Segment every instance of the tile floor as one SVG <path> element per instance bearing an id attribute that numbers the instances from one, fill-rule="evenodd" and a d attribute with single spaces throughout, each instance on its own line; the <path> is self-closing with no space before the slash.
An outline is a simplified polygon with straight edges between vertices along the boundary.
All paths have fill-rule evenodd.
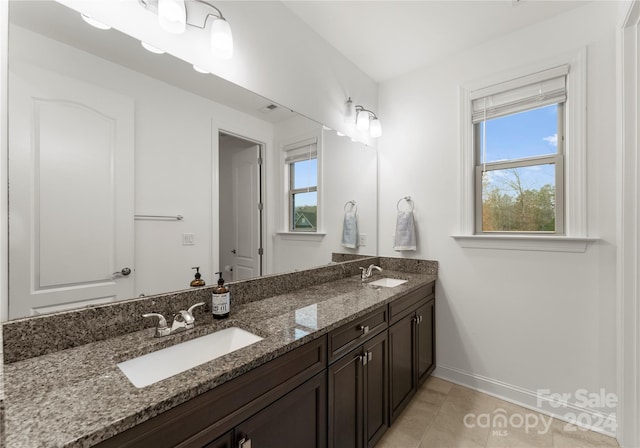
<path id="1" fill-rule="evenodd" d="M 411 402 L 376 446 L 376 448 L 470 448 L 481 447 L 492 448 L 497 447 L 526 448 L 530 447 L 565 448 L 606 448 L 619 446 L 615 439 L 595 432 L 582 430 L 566 423 L 490 396 L 431 376 L 419 390 Z M 501 413 L 514 424 L 501 425 L 495 417 Z M 530 421 L 530 427 L 527 431 L 518 416 L 511 418 L 515 413 Z M 497 424 L 492 428 L 489 423 L 492 419 Z"/>

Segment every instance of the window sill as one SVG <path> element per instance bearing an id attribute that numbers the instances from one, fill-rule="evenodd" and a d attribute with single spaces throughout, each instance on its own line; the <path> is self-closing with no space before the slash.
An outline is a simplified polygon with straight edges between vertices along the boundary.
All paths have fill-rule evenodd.
<path id="1" fill-rule="evenodd" d="M 320 241 L 326 236 L 326 232 L 277 232 L 276 234 L 279 238 L 284 240 L 301 241 Z"/>
<path id="2" fill-rule="evenodd" d="M 584 253 L 589 243 L 597 242 L 600 238 L 582 237 L 550 236 L 533 235 L 450 235 L 464 248 L 535 251 L 562 252 Z"/>

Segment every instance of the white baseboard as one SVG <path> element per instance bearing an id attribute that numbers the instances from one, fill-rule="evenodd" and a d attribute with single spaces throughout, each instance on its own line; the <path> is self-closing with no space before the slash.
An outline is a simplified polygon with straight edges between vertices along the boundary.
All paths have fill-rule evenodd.
<path id="1" fill-rule="evenodd" d="M 615 409 L 609 414 L 604 414 L 593 409 L 578 405 L 575 401 L 570 399 L 560 404 L 552 399 L 539 395 L 537 391 L 527 389 L 460 369 L 444 365 L 438 364 L 433 372 L 433 376 L 498 398 L 575 425 L 582 428 L 598 432 L 615 438 L 617 425 Z"/>

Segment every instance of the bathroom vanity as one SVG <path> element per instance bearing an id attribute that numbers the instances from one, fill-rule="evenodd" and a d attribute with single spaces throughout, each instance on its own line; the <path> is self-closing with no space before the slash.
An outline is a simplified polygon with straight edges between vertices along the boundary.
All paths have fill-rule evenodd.
<path id="1" fill-rule="evenodd" d="M 276 275 L 229 285 L 238 298 L 227 321 L 212 321 L 209 309 L 194 311 L 197 326 L 191 331 L 157 339 L 146 321 L 135 318 L 144 329 L 114 336 L 101 334 L 100 339 L 73 347 L 71 334 L 53 344 L 64 349 L 41 348 L 42 354 L 19 360 L 19 347 L 33 344 L 32 332 L 45 330 L 52 323 L 80 317 L 67 313 L 4 323 L 5 443 L 13 448 L 44 446 L 77 447 L 265 447 L 288 446 L 313 447 L 361 447 L 374 445 L 409 401 L 418 386 L 435 367 L 435 298 L 436 262 L 373 257 L 290 274 Z M 258 342 L 151 385 L 137 389 L 118 368 L 116 363 L 232 326 L 240 327 L 264 338 Z M 152 307 L 161 313 L 165 298 L 158 296 L 80 311 L 85 319 L 99 319 L 100 312 L 112 319 L 125 319 L 124 310 Z M 181 307 L 210 293 L 208 287 L 173 295 L 167 303 Z M 357 267 L 378 264 L 385 270 L 363 283 Z M 373 286 L 368 283 L 381 277 L 400 278 L 408 282 L 394 287 Z M 256 297 L 268 290 L 277 294 L 251 301 L 251 290 Z"/>

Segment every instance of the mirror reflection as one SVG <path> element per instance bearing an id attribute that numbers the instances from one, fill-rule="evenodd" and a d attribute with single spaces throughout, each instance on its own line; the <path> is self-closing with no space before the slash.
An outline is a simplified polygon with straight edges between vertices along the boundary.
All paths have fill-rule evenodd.
<path id="1" fill-rule="evenodd" d="M 229 281 L 327 264 L 333 251 L 376 255 L 377 151 L 341 137 L 293 111 L 214 76 L 195 72 L 189 64 L 165 54 L 150 53 L 137 41 L 114 30 L 97 30 L 82 21 L 79 14 L 53 1 L 11 2 L 9 10 L 9 182 L 10 186 L 9 317 L 14 318 L 189 288 L 197 267 L 207 285 L 214 284 L 219 271 Z M 307 211 L 308 226 L 303 233 L 289 225 L 297 209 L 290 210 L 288 148 L 311 139 L 317 142 L 316 216 Z M 345 249 L 341 244 L 344 205 L 350 200 L 358 204 L 359 249 Z"/>

